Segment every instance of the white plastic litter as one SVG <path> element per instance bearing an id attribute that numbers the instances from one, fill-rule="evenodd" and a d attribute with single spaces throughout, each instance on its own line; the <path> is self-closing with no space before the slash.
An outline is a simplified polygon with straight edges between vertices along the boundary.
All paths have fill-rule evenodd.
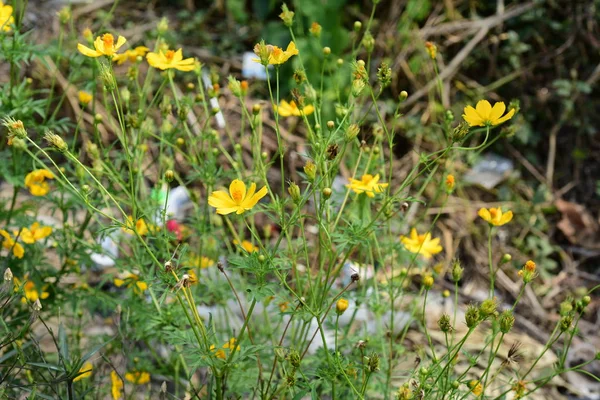
<path id="1" fill-rule="evenodd" d="M 252 60 L 257 58 L 256 54 L 252 52 L 245 52 L 243 55 L 242 76 L 247 79 L 255 78 L 261 80 L 266 80 L 267 78 L 265 69 L 263 65 Z"/>
<path id="2" fill-rule="evenodd" d="M 225 120 L 223 115 L 221 111 L 220 111 L 215 114 L 215 119 L 219 128 L 225 128 Z M 206 88 L 209 89 L 213 86 L 210 78 L 207 72 L 203 70 L 202 75 L 203 82 Z M 220 109 L 219 103 L 217 98 L 211 97 L 209 100 L 212 109 Z"/>

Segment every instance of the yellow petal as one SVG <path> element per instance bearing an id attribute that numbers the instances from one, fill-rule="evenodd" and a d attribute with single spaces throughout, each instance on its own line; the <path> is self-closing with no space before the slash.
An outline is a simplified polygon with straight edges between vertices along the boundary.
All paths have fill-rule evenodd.
<path id="1" fill-rule="evenodd" d="M 78 51 L 82 54 L 88 57 L 94 57 L 92 58 L 100 57 L 102 54 L 95 50 L 93 50 L 81 44 L 78 44 L 77 47 Z"/>
<path id="2" fill-rule="evenodd" d="M 463 115 L 463 119 L 471 126 L 484 126 L 483 121 L 482 119 L 477 112 L 472 106 L 467 106 L 464 108 Z"/>
<path id="3" fill-rule="evenodd" d="M 117 40 L 117 42 L 115 46 L 114 45 L 114 50 L 115 52 L 126 43 L 126 38 L 119 36 Z"/>
<path id="4" fill-rule="evenodd" d="M 507 211 L 507 212 L 503 214 L 500 220 L 500 225 L 503 225 L 511 221 L 513 217 L 513 215 L 512 211 Z"/>
<path id="5" fill-rule="evenodd" d="M 476 107 L 476 111 L 484 121 L 485 121 L 489 120 L 492 108 L 490 103 L 486 100 L 481 100 L 477 103 Z"/>
<path id="6" fill-rule="evenodd" d="M 210 206 L 217 208 L 237 207 L 237 205 L 231 198 L 227 192 L 221 191 L 214 191 L 209 197 L 208 201 Z"/>
<path id="7" fill-rule="evenodd" d="M 502 102 L 496 102 L 491 110 L 490 116 L 489 118 L 493 125 L 494 125 L 498 124 L 496 122 L 503 114 L 506 108 L 505 104 Z"/>
<path id="8" fill-rule="evenodd" d="M 24 249 L 22 245 L 18 243 L 15 243 L 13 249 L 13 255 L 18 258 L 21 259 L 23 258 L 24 254 Z"/>
<path id="9" fill-rule="evenodd" d="M 489 223 L 491 223 L 491 215 L 488 209 L 482 208 L 478 211 L 478 215 L 483 219 Z"/>
<path id="10" fill-rule="evenodd" d="M 236 179 L 231 182 L 229 189 L 229 193 L 235 204 L 240 205 L 243 200 L 245 199 L 246 195 L 246 186 L 244 182 L 240 180 Z"/>
<path id="11" fill-rule="evenodd" d="M 515 109 L 513 108 L 503 117 L 495 121 L 495 125 L 498 125 L 512 118 L 515 113 Z"/>
<path id="12" fill-rule="evenodd" d="M 174 53 L 173 58 L 173 63 L 175 64 L 181 61 L 182 61 L 183 57 L 182 53 L 182 49 L 179 49 Z"/>
<path id="13" fill-rule="evenodd" d="M 307 116 L 308 115 L 312 114 L 314 111 L 314 106 L 312 105 L 306 105 L 301 111 L 301 113 Z"/>

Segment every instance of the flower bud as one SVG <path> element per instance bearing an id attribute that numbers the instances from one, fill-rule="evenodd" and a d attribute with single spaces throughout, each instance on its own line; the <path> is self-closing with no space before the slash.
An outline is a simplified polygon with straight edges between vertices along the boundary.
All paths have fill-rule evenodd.
<path id="1" fill-rule="evenodd" d="M 94 116 L 94 122 L 95 124 L 99 124 L 102 123 L 103 119 L 103 117 L 100 113 L 96 113 Z"/>
<path id="2" fill-rule="evenodd" d="M 423 279 L 422 284 L 425 290 L 430 290 L 434 283 L 434 279 L 432 275 L 430 274 L 428 274 L 423 277 Z"/>
<path id="3" fill-rule="evenodd" d="M 336 312 L 338 315 L 342 315 L 347 309 L 349 305 L 349 301 L 343 298 L 340 298 L 336 303 Z"/>
<path id="4" fill-rule="evenodd" d="M 454 175 L 450 174 L 448 174 L 446 178 L 445 184 L 446 188 L 446 191 L 449 195 L 454 190 L 455 184 L 455 180 Z"/>
<path id="5" fill-rule="evenodd" d="M 166 171 L 164 175 L 165 179 L 165 181 L 169 183 L 173 181 L 175 176 L 175 175 L 173 170 L 170 169 Z"/>
<path id="6" fill-rule="evenodd" d="M 345 132 L 345 140 L 348 142 L 352 142 L 358 135 L 360 131 L 360 127 L 356 124 L 353 124 L 349 125 Z"/>
<path id="7" fill-rule="evenodd" d="M 327 127 L 329 130 L 333 130 L 335 128 L 335 124 L 334 121 L 330 120 L 328 121 L 327 122 Z"/>
<path id="8" fill-rule="evenodd" d="M 323 197 L 326 199 L 329 199 L 331 197 L 332 193 L 332 189 L 328 187 L 327 187 L 322 190 Z"/>
<path id="9" fill-rule="evenodd" d="M 321 35 L 322 29 L 321 25 L 316 22 L 314 22 L 311 24 L 310 31 L 311 35 L 317 38 L 319 38 Z"/>
<path id="10" fill-rule="evenodd" d="M 285 2 L 282 6 L 282 12 L 279 16 L 287 27 L 291 27 L 293 24 L 294 12 L 289 10 Z"/>
<path id="11" fill-rule="evenodd" d="M 157 31 L 159 35 L 164 35 L 168 30 L 169 29 L 168 20 L 166 17 L 163 17 L 159 22 L 157 25 Z"/>
<path id="12" fill-rule="evenodd" d="M 355 21 L 353 27 L 356 32 L 360 31 L 362 27 L 362 23 L 359 21 Z"/>
<path id="13" fill-rule="evenodd" d="M 373 51 L 375 43 L 375 40 L 370 31 L 366 31 L 364 35 L 362 41 L 363 46 L 364 46 L 367 53 L 371 53 Z"/>
<path id="14" fill-rule="evenodd" d="M 480 321 L 479 308 L 473 305 L 469 305 L 465 314 L 465 320 L 468 328 L 473 328 L 477 326 Z"/>
<path id="15" fill-rule="evenodd" d="M 572 325 L 573 321 L 573 316 L 571 315 L 565 315 L 560 321 L 560 329 L 563 333 L 570 329 Z"/>
<path id="16" fill-rule="evenodd" d="M 406 100 L 408 96 L 408 95 L 407 91 L 403 90 L 402 92 L 401 90 L 399 97 L 399 101 L 402 102 Z"/>
<path id="17" fill-rule="evenodd" d="M 581 301 L 584 306 L 586 307 L 590 304 L 591 300 L 591 297 L 588 295 L 587 295 L 583 297 Z"/>
<path id="18" fill-rule="evenodd" d="M 258 115 L 260 113 L 261 109 L 261 105 L 257 103 L 255 103 L 252 108 L 252 111 L 253 115 Z"/>
<path id="19" fill-rule="evenodd" d="M 57 13 L 60 23 L 64 25 L 68 23 L 70 20 L 72 16 L 71 9 L 69 6 L 65 6 Z"/>
<path id="20" fill-rule="evenodd" d="M 48 143 L 59 151 L 63 153 L 67 151 L 68 150 L 68 146 L 64 140 L 58 135 L 50 131 L 46 131 L 44 135 L 44 138 Z"/>
<path id="21" fill-rule="evenodd" d="M 435 60 L 437 55 L 437 49 L 436 45 L 431 42 L 427 41 L 425 44 L 426 49 L 429 55 L 432 60 Z"/>
<path id="22" fill-rule="evenodd" d="M 331 54 L 331 48 L 329 47 L 324 47 L 323 50 L 322 49 L 324 55 L 327 56 Z"/>
<path id="23" fill-rule="evenodd" d="M 505 253 L 502 257 L 500 263 L 500 265 L 506 264 L 512 260 L 512 258 L 511 254 L 507 253 Z"/>
<path id="24" fill-rule="evenodd" d="M 366 85 L 364 81 L 361 79 L 354 79 L 352 82 L 352 94 L 354 97 L 358 97 L 364 89 Z"/>
<path id="25" fill-rule="evenodd" d="M 452 276 L 452 280 L 455 282 L 459 282 L 462 278 L 464 269 L 461 267 L 460 262 L 458 259 L 454 259 L 452 268 L 451 272 Z"/>
<path id="26" fill-rule="evenodd" d="M 514 324 L 515 320 L 515 318 L 511 310 L 505 310 L 505 311 L 501 313 L 499 319 L 500 331 L 505 334 L 509 332 L 512 328 Z"/>
<path id="27" fill-rule="evenodd" d="M 290 182 L 288 189 L 288 192 L 292 198 L 295 203 L 299 202 L 301 199 L 301 194 L 299 186 L 294 182 Z"/>
<path id="28" fill-rule="evenodd" d="M 445 333 L 450 332 L 451 332 L 453 328 L 452 327 L 450 321 L 450 317 L 448 314 L 444 313 L 440 318 L 438 321 L 438 325 L 441 331 Z"/>
<path id="29" fill-rule="evenodd" d="M 305 173 L 307 177 L 310 182 L 314 181 L 314 180 L 316 176 L 316 165 L 310 160 L 308 160 L 303 168 Z"/>

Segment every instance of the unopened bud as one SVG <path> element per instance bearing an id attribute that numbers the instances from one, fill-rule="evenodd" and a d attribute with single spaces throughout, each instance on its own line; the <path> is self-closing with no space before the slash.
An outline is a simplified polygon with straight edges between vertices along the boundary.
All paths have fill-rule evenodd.
<path id="1" fill-rule="evenodd" d="M 332 193 L 332 189 L 327 187 L 322 190 L 323 197 L 326 199 L 329 199 L 331 197 Z"/>
<path id="2" fill-rule="evenodd" d="M 362 26 L 362 23 L 359 21 L 355 21 L 353 26 L 355 31 L 357 32 L 361 30 Z"/>
<path id="3" fill-rule="evenodd" d="M 345 298 L 340 298 L 336 303 L 336 312 L 338 315 L 342 315 L 346 310 L 348 308 L 349 304 L 348 300 L 344 299 Z"/>
<path id="4" fill-rule="evenodd" d="M 408 92 L 404 90 L 402 92 L 401 90 L 399 97 L 399 101 L 402 102 L 406 100 L 408 96 Z"/>
<path id="5" fill-rule="evenodd" d="M 169 170 L 166 171 L 164 175 L 166 181 L 169 183 L 173 181 L 175 176 L 174 171 L 169 169 Z"/>
<path id="6" fill-rule="evenodd" d="M 59 151 L 64 153 L 68 150 L 68 146 L 64 140 L 58 135 L 50 131 L 46 131 L 44 135 L 44 138 L 48 143 Z"/>
<path id="7" fill-rule="evenodd" d="M 324 47 L 323 49 L 323 53 L 326 57 L 327 56 L 331 54 L 331 48 L 329 47 Z"/>
<path id="8" fill-rule="evenodd" d="M 288 192 L 292 198 L 295 203 L 299 202 L 301 198 L 301 194 L 299 186 L 294 182 L 290 182 L 288 189 Z"/>

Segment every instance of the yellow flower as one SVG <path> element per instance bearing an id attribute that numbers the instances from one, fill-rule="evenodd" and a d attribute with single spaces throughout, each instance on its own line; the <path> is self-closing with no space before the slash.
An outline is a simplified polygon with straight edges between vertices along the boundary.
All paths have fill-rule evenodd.
<path id="1" fill-rule="evenodd" d="M 413 253 L 422 255 L 426 259 L 431 259 L 433 255 L 440 253 L 443 249 L 441 245 L 439 245 L 440 239 L 436 238 L 432 239 L 430 233 L 418 235 L 416 228 L 411 228 L 410 237 L 400 236 L 400 239 L 408 251 Z"/>
<path id="2" fill-rule="evenodd" d="M 104 55 L 110 57 L 114 56 L 119 49 L 121 47 L 125 44 L 126 40 L 123 36 L 119 36 L 115 45 L 114 40 L 114 35 L 106 33 L 101 36 L 96 37 L 94 43 L 95 51 L 86 46 L 81 44 L 76 45 L 79 52 L 88 57 L 96 58 Z"/>
<path id="3" fill-rule="evenodd" d="M 114 278 L 114 282 L 115 286 L 120 287 L 124 285 L 128 288 L 133 287 L 135 293 L 139 294 L 143 292 L 149 288 L 146 282 L 140 280 L 140 277 L 130 272 L 126 272 L 121 275 L 121 278 Z"/>
<path id="4" fill-rule="evenodd" d="M 230 338 L 230 340 L 223 345 L 223 348 L 226 349 L 234 349 L 234 347 L 236 351 L 238 351 L 240 350 L 240 346 L 238 344 L 236 347 L 236 339 L 234 338 Z"/>
<path id="5" fill-rule="evenodd" d="M 129 372 L 125 374 L 125 379 L 130 382 L 140 385 L 150 382 L 150 374 L 147 372 L 139 371 L 135 371 L 133 372 Z"/>
<path id="6" fill-rule="evenodd" d="M 349 305 L 349 301 L 343 298 L 340 298 L 336 303 L 336 313 L 339 315 L 343 314 L 347 309 Z"/>
<path id="7" fill-rule="evenodd" d="M 33 303 L 39 299 L 47 299 L 50 294 L 43 289 L 41 294 L 37 291 L 35 283 L 33 281 L 26 279 L 28 278 L 27 274 L 24 278 L 26 281 L 22 288 L 24 293 L 24 297 L 20 298 L 22 303 L 27 303 L 27 301 Z M 21 286 L 21 281 L 16 277 L 13 278 L 15 288 L 13 289 L 17 292 Z"/>
<path id="8" fill-rule="evenodd" d="M 91 363 L 89 362 L 85 362 L 83 366 L 80 369 L 77 376 L 73 380 L 73 382 L 75 382 L 85 378 L 89 378 L 92 374 L 92 370 L 93 368 Z"/>
<path id="9" fill-rule="evenodd" d="M 0 235 L 4 238 L 2 241 L 2 245 L 5 249 L 12 250 L 14 256 L 20 259 L 24 257 L 24 249 L 22 245 L 14 240 L 9 233 L 5 230 L 0 230 Z"/>
<path id="10" fill-rule="evenodd" d="M 455 186 L 455 178 L 452 174 L 448 174 L 445 181 L 447 192 L 452 192 Z"/>
<path id="11" fill-rule="evenodd" d="M 111 60 L 119 65 L 121 65 L 127 61 L 133 63 L 137 61 L 137 57 L 144 57 L 149 50 L 149 48 L 143 46 L 139 46 L 131 50 L 131 49 L 126 50 L 123 54 L 115 54 Z"/>
<path id="12" fill-rule="evenodd" d="M 92 95 L 84 91 L 79 91 L 78 94 L 78 98 L 80 103 L 84 106 L 88 105 L 92 100 L 93 99 Z"/>
<path id="13" fill-rule="evenodd" d="M 537 269 L 537 267 L 535 262 L 531 260 L 528 260 L 525 264 L 519 272 L 518 270 L 518 275 L 523 278 L 524 283 L 528 283 L 532 281 L 537 275 L 536 267 Z"/>
<path id="14" fill-rule="evenodd" d="M 291 41 L 285 51 L 281 48 L 277 46 L 267 45 L 266 47 L 269 53 L 268 60 L 268 64 L 277 65 L 283 64 L 290 58 L 295 55 L 299 53 L 293 41 Z M 261 59 L 252 59 L 256 62 L 261 63 Z M 255 54 L 257 51 L 255 46 L 255 48 Z"/>
<path id="15" fill-rule="evenodd" d="M 12 15 L 13 11 L 13 7 L 9 5 L 5 5 L 1 0 L 0 3 L 0 29 L 6 32 L 11 32 L 11 26 L 14 22 L 14 18 Z"/>
<path id="16" fill-rule="evenodd" d="M 178 51 L 168 50 L 164 53 L 161 49 L 158 53 L 149 52 L 146 56 L 148 62 L 152 67 L 164 70 L 174 68 L 181 71 L 192 71 L 195 67 L 195 59 L 191 58 L 183 59 L 182 49 L 176 50 Z"/>
<path id="17" fill-rule="evenodd" d="M 483 391 L 483 387 L 480 381 L 476 380 L 471 380 L 468 385 L 471 390 L 471 391 L 475 396 L 479 396 L 481 395 Z"/>
<path id="18" fill-rule="evenodd" d="M 488 209 L 482 208 L 478 211 L 478 215 L 483 219 L 492 225 L 497 226 L 501 226 L 511 221 L 513 217 L 512 211 L 508 211 L 504 214 L 499 206 L 498 208 L 492 208 Z"/>
<path id="19" fill-rule="evenodd" d="M 39 240 L 43 239 L 49 236 L 52 232 L 52 228 L 48 226 L 41 227 L 39 223 L 37 221 L 29 227 L 31 228 L 22 228 L 20 236 L 23 242 L 28 244 L 32 244 Z"/>
<path id="20" fill-rule="evenodd" d="M 214 191 L 209 197 L 208 201 L 209 205 L 217 209 L 217 214 L 226 215 L 235 212 L 237 214 L 241 214 L 253 208 L 261 198 L 265 196 L 268 192 L 266 186 L 256 192 L 256 184 L 253 182 L 247 192 L 245 183 L 235 178 L 231 183 L 229 187 L 229 193 L 222 191 Z"/>
<path id="21" fill-rule="evenodd" d="M 353 178 L 350 179 L 350 183 L 345 186 L 351 189 L 358 194 L 364 193 L 371 198 L 375 197 L 375 193 L 382 193 L 384 188 L 388 187 L 388 183 L 378 183 L 380 178 L 379 174 L 373 176 L 369 174 L 362 175 L 361 181 Z"/>
<path id="22" fill-rule="evenodd" d="M 463 118 L 471 127 L 476 126 L 496 126 L 510 119 L 515 114 L 515 109 L 511 109 L 506 115 L 502 116 L 507 108 L 503 102 L 496 102 L 492 108 L 491 104 L 486 100 L 480 100 L 476 105 L 476 109 L 471 106 L 465 106 L 464 111 Z"/>
<path id="23" fill-rule="evenodd" d="M 54 175 L 51 171 L 44 169 L 38 169 L 29 173 L 25 178 L 25 186 L 29 188 L 30 192 L 33 196 L 43 196 L 47 194 L 50 190 L 49 184 L 46 181 L 46 179 L 54 179 Z"/>
<path id="24" fill-rule="evenodd" d="M 135 225 L 135 229 L 137 233 L 141 236 L 143 236 L 147 234 L 149 230 L 148 226 L 142 218 L 141 218 L 136 221 Z M 130 234 L 134 234 L 134 231 L 128 227 L 133 225 L 133 220 L 132 216 L 128 216 L 128 219 L 126 225 L 127 227 L 123 227 L 123 231 Z"/>
<path id="25" fill-rule="evenodd" d="M 279 106 L 274 105 L 274 110 L 279 113 L 280 116 L 285 117 L 294 116 L 309 115 L 314 112 L 314 108 L 312 105 L 308 105 L 300 110 L 294 101 L 289 102 L 282 100 Z"/>
<path id="26" fill-rule="evenodd" d="M 189 265 L 190 265 L 197 268 L 204 269 L 209 267 L 215 264 L 215 261 L 205 256 L 200 257 L 196 255 L 190 257 L 188 266 Z"/>
<path id="27" fill-rule="evenodd" d="M 215 357 L 222 359 L 226 359 L 226 355 L 224 351 L 225 350 L 219 349 L 217 350 L 215 346 L 216 345 L 211 345 L 210 348 L 210 350 L 214 352 Z"/>
<path id="28" fill-rule="evenodd" d="M 251 243 L 251 242 L 247 240 L 243 240 L 241 244 L 236 240 L 234 240 L 233 243 L 235 245 L 240 245 L 246 252 L 250 253 L 255 252 L 259 250 L 259 248 Z"/>
<path id="29" fill-rule="evenodd" d="M 113 399 L 113 400 L 117 400 L 121 398 L 122 394 L 123 387 L 123 383 L 121 379 L 115 371 L 111 371 L 111 385 L 112 383 L 111 391 Z"/>

